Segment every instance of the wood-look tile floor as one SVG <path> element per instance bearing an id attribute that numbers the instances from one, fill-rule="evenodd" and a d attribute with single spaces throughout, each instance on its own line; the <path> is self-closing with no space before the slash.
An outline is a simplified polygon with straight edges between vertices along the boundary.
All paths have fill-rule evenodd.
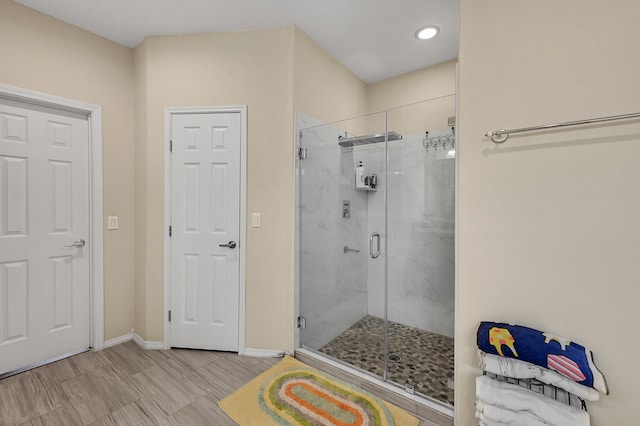
<path id="1" fill-rule="evenodd" d="M 31 426 L 54 425 L 66 426 L 91 425 L 236 425 L 218 408 L 218 402 L 279 361 L 279 359 L 242 357 L 231 353 L 175 349 L 168 351 L 145 351 L 132 341 L 98 352 L 87 352 L 1 380 L 0 385 L 0 426 L 27 425 Z"/>

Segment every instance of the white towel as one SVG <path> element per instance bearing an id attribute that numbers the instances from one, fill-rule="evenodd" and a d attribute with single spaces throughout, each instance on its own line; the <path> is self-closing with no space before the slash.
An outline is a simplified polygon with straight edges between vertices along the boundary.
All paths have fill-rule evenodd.
<path id="1" fill-rule="evenodd" d="M 599 401 L 599 392 L 592 388 L 582 385 L 555 372 L 533 364 L 513 358 L 508 358 L 486 353 L 482 351 L 478 351 L 479 364 L 481 369 L 488 372 L 512 378 L 527 379 L 534 378 L 544 383 L 556 386 L 580 398 L 590 401 Z"/>
<path id="2" fill-rule="evenodd" d="M 486 376 L 477 376 L 476 381 L 476 397 L 485 406 L 489 404 L 499 408 L 507 409 L 517 414 L 527 414 L 523 419 L 534 417 L 544 424 L 559 426 L 590 426 L 590 420 L 587 412 L 538 394 L 532 391 L 519 386 L 494 380 Z M 520 425 L 525 423 L 511 423 Z M 500 425 L 497 421 L 495 424 Z"/>
<path id="3" fill-rule="evenodd" d="M 527 412 L 515 411 L 485 403 L 479 400 L 476 403 L 476 417 L 480 419 L 481 423 L 494 426 L 501 426 L 505 425 L 510 426 L 549 426 L 549 423 L 545 422 L 533 415 Z"/>

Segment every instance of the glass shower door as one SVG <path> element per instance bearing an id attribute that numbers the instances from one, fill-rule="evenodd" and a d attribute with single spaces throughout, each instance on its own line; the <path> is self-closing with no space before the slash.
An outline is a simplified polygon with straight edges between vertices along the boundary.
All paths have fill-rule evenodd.
<path id="1" fill-rule="evenodd" d="M 385 203 L 386 152 L 385 131 L 386 115 L 382 113 L 329 124 L 320 124 L 308 117 L 302 117 L 299 145 L 303 159 L 299 159 L 299 284 L 300 342 L 302 347 L 317 351 L 369 373 L 384 378 L 385 364 L 385 225 Z"/>
<path id="2" fill-rule="evenodd" d="M 387 379 L 409 391 L 425 395 L 447 404 L 453 405 L 454 264 L 455 172 L 455 123 L 450 119 L 456 112 L 454 95 L 388 110 L 388 127 L 403 133 L 402 143 L 390 142 L 388 146 L 388 183 L 387 188 L 388 210 L 387 225 L 388 233 L 387 292 L 386 296 L 388 327 L 388 362 Z"/>

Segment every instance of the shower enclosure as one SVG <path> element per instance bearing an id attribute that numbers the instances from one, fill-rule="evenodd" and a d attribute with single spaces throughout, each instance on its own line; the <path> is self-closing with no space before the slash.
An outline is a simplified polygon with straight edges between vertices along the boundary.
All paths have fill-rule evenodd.
<path id="1" fill-rule="evenodd" d="M 325 124 L 299 113 L 297 117 L 299 156 L 297 164 L 297 192 L 299 212 L 297 228 L 299 339 L 300 347 L 339 362 L 405 390 L 447 405 L 453 405 L 454 259 L 455 95 L 440 98 L 340 122 Z"/>

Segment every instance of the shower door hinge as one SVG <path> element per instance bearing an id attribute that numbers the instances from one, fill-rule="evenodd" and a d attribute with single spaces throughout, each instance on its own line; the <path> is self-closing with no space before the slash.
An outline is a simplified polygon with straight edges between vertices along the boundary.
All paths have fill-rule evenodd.
<path id="1" fill-rule="evenodd" d="M 170 146 L 169 149 L 170 147 L 170 152 L 172 152 L 172 140 L 170 140 Z"/>
<path id="2" fill-rule="evenodd" d="M 297 328 L 307 329 L 306 328 L 306 318 L 303 316 L 298 316 L 297 319 Z"/>
<path id="3" fill-rule="evenodd" d="M 168 322 L 171 322 L 171 310 L 169 310 L 168 313 Z"/>
<path id="4" fill-rule="evenodd" d="M 305 147 L 300 147 L 302 148 L 298 148 L 298 159 L 302 160 L 307 159 L 307 148 Z"/>
<path id="5" fill-rule="evenodd" d="M 169 226 L 169 237 L 173 236 L 172 235 L 172 226 Z"/>

